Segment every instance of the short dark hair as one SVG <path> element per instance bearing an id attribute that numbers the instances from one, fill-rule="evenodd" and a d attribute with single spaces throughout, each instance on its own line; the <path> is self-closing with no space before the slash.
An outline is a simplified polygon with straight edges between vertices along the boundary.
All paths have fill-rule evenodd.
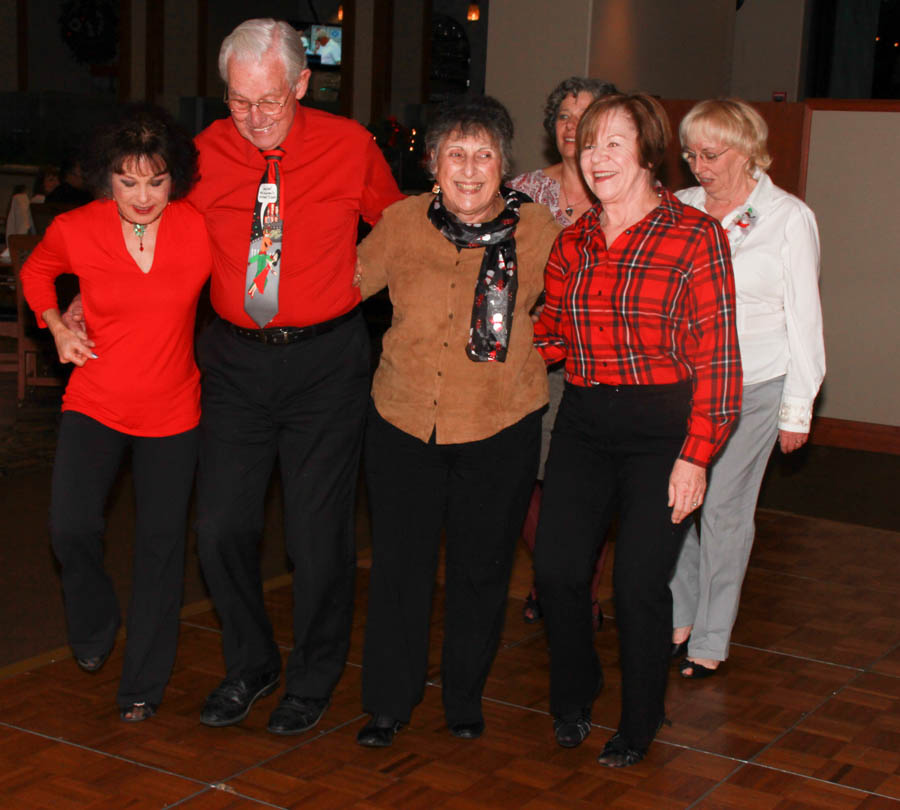
<path id="1" fill-rule="evenodd" d="M 654 177 L 662 161 L 671 137 L 671 130 L 667 114 L 658 100 L 646 93 L 624 94 L 619 93 L 599 98 L 590 105 L 581 117 L 576 134 L 576 143 L 579 156 L 587 143 L 595 139 L 600 118 L 617 110 L 623 110 L 631 119 L 637 131 L 638 150 L 641 167 L 649 170 Z"/>
<path id="2" fill-rule="evenodd" d="M 433 177 L 436 172 L 437 155 L 445 138 L 456 132 L 467 135 L 483 132 L 495 140 L 499 148 L 502 164 L 502 175 L 507 177 L 511 165 L 514 128 L 512 120 L 504 105 L 491 96 L 468 96 L 454 102 L 448 102 L 440 108 L 431 123 L 425 136 L 426 167 Z"/>
<path id="3" fill-rule="evenodd" d="M 167 111 L 157 106 L 142 103 L 126 106 L 116 120 L 98 129 L 93 138 L 84 166 L 87 182 L 95 191 L 108 196 L 111 192 L 111 175 L 122 171 L 125 164 L 132 160 L 147 160 L 151 164 L 169 172 L 172 181 L 170 200 L 177 200 L 187 195 L 198 178 L 198 153 L 190 136 Z"/>
<path id="4" fill-rule="evenodd" d="M 619 92 L 613 83 L 604 80 L 585 77 L 572 76 L 560 82 L 549 95 L 545 103 L 543 125 L 554 146 L 556 142 L 555 126 L 560 107 L 563 101 L 571 95 L 576 97 L 583 92 L 588 92 L 594 99 Z"/>

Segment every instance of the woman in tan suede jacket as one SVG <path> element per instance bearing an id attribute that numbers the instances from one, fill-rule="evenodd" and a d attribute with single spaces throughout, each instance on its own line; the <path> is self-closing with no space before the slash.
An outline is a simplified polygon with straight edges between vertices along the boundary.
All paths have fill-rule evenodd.
<path id="1" fill-rule="evenodd" d="M 508 170 L 512 123 L 506 110 L 492 98 L 470 98 L 442 111 L 429 130 L 425 145 L 439 190 L 391 205 L 359 250 L 364 297 L 388 285 L 394 314 L 374 380 L 366 444 L 366 473 L 373 520 L 373 557 L 363 669 L 363 704 L 373 718 L 357 735 L 361 746 L 387 747 L 423 696 L 427 673 L 431 603 L 442 529 L 446 534 L 445 611 L 441 676 L 446 725 L 456 737 L 473 740 L 485 731 L 480 698 L 500 639 L 513 554 L 537 468 L 540 439 L 540 415 L 548 400 L 545 365 L 533 346 L 530 313 L 542 291 L 544 265 L 559 228 L 546 208 L 500 184 Z"/>

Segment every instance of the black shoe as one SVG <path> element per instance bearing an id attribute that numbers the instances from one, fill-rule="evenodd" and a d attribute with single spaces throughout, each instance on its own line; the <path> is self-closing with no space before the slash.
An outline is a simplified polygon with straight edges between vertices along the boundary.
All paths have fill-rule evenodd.
<path id="1" fill-rule="evenodd" d="M 120 709 L 120 718 L 125 722 L 132 723 L 141 722 L 152 717 L 156 713 L 157 706 L 146 702 L 135 702 L 128 707 Z"/>
<path id="2" fill-rule="evenodd" d="M 554 718 L 554 731 L 557 742 L 561 747 L 570 748 L 578 747 L 589 735 L 591 730 L 591 718 L 589 710 L 583 710 L 575 715 L 564 717 Z"/>
<path id="3" fill-rule="evenodd" d="M 205 725 L 215 727 L 222 727 L 238 723 L 246 717 L 255 701 L 274 692 L 279 687 L 279 672 L 278 670 L 263 673 L 255 677 L 246 679 L 225 679 L 208 697 L 200 714 L 200 722 Z"/>
<path id="4" fill-rule="evenodd" d="M 627 767 L 636 764 L 642 760 L 646 752 L 630 748 L 618 732 L 605 744 L 598 758 L 598 763 L 607 767 L 614 768 Z"/>
<path id="5" fill-rule="evenodd" d="M 268 732 L 281 735 L 292 735 L 299 734 L 315 727 L 319 722 L 330 702 L 330 698 L 308 698 L 286 693 L 270 716 L 267 727 Z"/>
<path id="6" fill-rule="evenodd" d="M 484 732 L 485 728 L 485 724 L 483 720 L 470 723 L 459 723 L 451 725 L 449 728 L 452 735 L 458 738 L 468 740 L 473 740 L 479 738 Z"/>
<path id="7" fill-rule="evenodd" d="M 525 623 L 532 624 L 540 621 L 543 617 L 543 612 L 541 606 L 534 589 L 527 595 L 523 608 L 523 619 Z"/>
<path id="8" fill-rule="evenodd" d="M 679 643 L 672 643 L 670 656 L 672 660 L 679 660 L 687 655 L 689 640 L 690 642 L 690 634 L 685 640 Z"/>
<path id="9" fill-rule="evenodd" d="M 388 715 L 372 715 L 370 722 L 357 733 L 357 743 L 362 746 L 379 748 L 388 747 L 392 744 L 395 734 L 402 728 L 403 724 Z"/>
<path id="10" fill-rule="evenodd" d="M 101 669 L 111 654 L 111 650 L 108 650 L 106 653 L 96 656 L 84 658 L 76 657 L 76 662 L 81 669 L 90 673 L 95 673 Z"/>

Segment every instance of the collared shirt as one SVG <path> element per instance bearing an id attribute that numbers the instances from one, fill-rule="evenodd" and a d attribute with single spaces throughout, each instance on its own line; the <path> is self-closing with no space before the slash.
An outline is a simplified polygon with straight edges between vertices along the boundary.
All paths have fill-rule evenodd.
<path id="1" fill-rule="evenodd" d="M 730 240 L 736 288 L 737 324 L 745 386 L 785 376 L 778 428 L 806 434 L 810 430 L 812 407 L 825 373 L 825 356 L 822 315 L 818 285 L 820 252 L 817 226 L 813 212 L 799 199 L 774 185 L 766 173 L 758 172 L 756 185 L 746 201 L 721 220 Z M 683 202 L 705 211 L 706 193 L 699 185 L 676 193 Z"/>
<path id="2" fill-rule="evenodd" d="M 384 336 L 380 363 L 373 379 L 372 397 L 380 415 L 397 428 L 426 442 L 434 432 L 437 444 L 455 444 L 486 439 L 547 404 L 547 375 L 541 358 L 533 346 L 532 324 L 529 314 L 542 290 L 544 265 L 559 228 L 545 206 L 523 203 L 515 234 L 518 284 L 506 362 L 473 362 L 466 353 L 476 285 L 485 249 L 479 248 L 458 249 L 427 219 L 427 208 L 435 196 L 429 193 L 406 199 L 390 207 L 360 247 L 363 295 L 367 297 L 387 285 L 393 307 L 392 325 Z"/>
<path id="3" fill-rule="evenodd" d="M 280 162 L 285 199 L 282 209 L 285 221 L 279 288 L 279 312 L 267 326 L 304 326 L 325 321 L 349 311 L 360 302 L 359 290 L 352 286 L 356 257 L 356 244 L 359 215 L 374 225 L 384 208 L 403 197 L 370 133 L 349 119 L 298 105 L 292 126 L 282 145 L 286 153 Z M 257 326 L 243 310 L 252 212 L 265 161 L 258 149 L 239 134 L 230 118 L 214 122 L 195 139 L 200 153 L 200 179 L 188 198 L 205 215 L 214 259 L 210 299 L 217 313 L 227 321 L 249 329 Z"/>
<path id="4" fill-rule="evenodd" d="M 741 407 L 741 370 L 734 311 L 734 286 L 727 238 L 716 220 L 684 205 L 666 190 L 660 189 L 660 205 L 622 233 L 608 248 L 600 223 L 602 207 L 599 203 L 558 236 L 546 269 L 546 303 L 540 320 L 535 326 L 535 342 L 548 364 L 565 359 L 566 381 L 579 386 L 661 384 L 692 380 L 693 392 L 692 409 L 680 458 L 705 467 L 722 446 Z"/>

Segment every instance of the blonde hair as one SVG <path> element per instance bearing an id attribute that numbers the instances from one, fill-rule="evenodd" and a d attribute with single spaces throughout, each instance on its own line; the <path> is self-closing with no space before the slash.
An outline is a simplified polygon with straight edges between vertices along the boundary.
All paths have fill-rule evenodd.
<path id="1" fill-rule="evenodd" d="M 773 162 L 767 148 L 768 127 L 761 115 L 749 104 L 740 99 L 728 98 L 705 100 L 696 104 L 681 121 L 679 128 L 679 137 L 682 147 L 686 148 L 689 142 L 705 137 L 741 152 L 747 156 L 746 170 L 753 177 L 757 169 L 765 171 Z"/>

